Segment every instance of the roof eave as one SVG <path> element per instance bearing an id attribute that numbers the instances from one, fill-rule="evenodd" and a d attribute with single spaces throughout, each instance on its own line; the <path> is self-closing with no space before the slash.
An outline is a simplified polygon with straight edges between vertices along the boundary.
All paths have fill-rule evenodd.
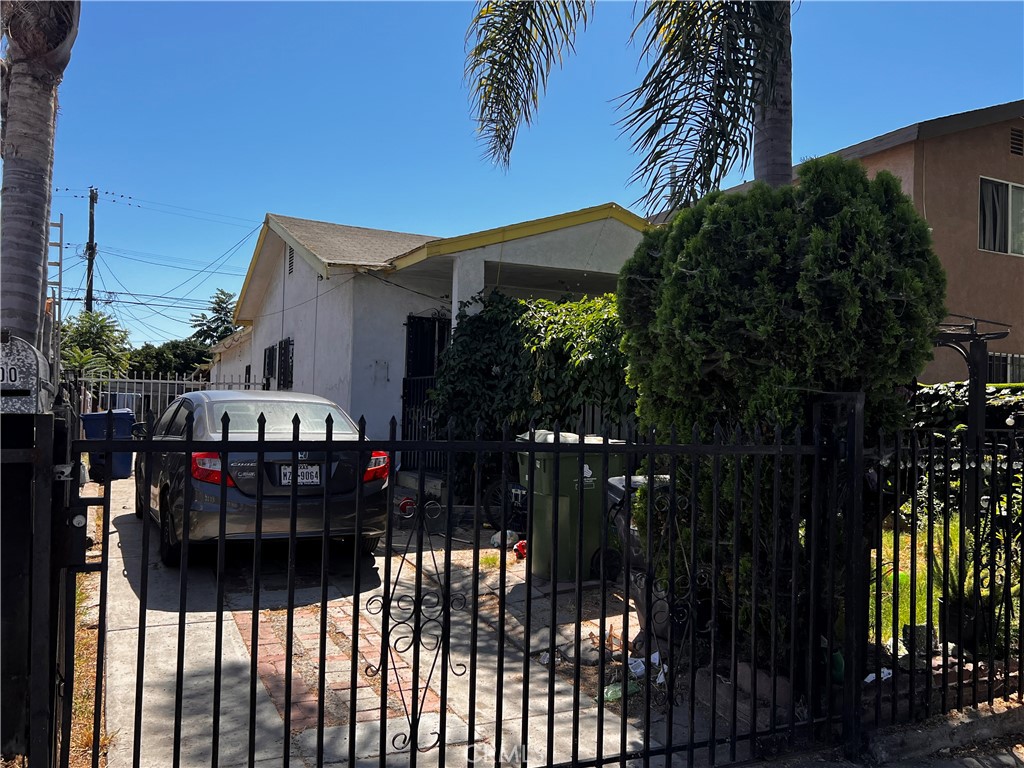
<path id="1" fill-rule="evenodd" d="M 393 259 L 390 265 L 391 271 L 398 271 L 415 265 L 434 257 L 472 250 L 571 227 L 611 218 L 640 232 L 646 231 L 650 226 L 646 220 L 614 203 L 606 203 L 597 206 L 459 236 L 431 241 Z"/>

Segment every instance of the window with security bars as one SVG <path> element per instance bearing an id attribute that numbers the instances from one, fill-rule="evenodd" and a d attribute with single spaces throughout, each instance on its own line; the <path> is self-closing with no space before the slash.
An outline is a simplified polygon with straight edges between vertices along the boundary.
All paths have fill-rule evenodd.
<path id="1" fill-rule="evenodd" d="M 278 365 L 277 386 L 278 390 L 290 390 L 293 385 L 293 341 L 290 337 L 279 341 L 277 348 Z"/>
<path id="2" fill-rule="evenodd" d="M 1024 354 L 988 353 L 988 383 L 992 384 L 1009 383 L 1024 383 Z"/>
<path id="3" fill-rule="evenodd" d="M 979 249 L 997 252 L 1024 255 L 1024 186 L 986 178 L 980 178 L 979 230 Z"/>

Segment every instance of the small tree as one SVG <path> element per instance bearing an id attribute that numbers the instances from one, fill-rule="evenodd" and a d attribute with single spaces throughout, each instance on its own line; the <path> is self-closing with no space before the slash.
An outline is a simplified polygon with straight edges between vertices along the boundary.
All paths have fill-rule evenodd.
<path id="1" fill-rule="evenodd" d="M 222 289 L 218 289 L 210 298 L 209 311 L 191 315 L 190 319 L 191 325 L 195 330 L 191 339 L 205 345 L 211 345 L 232 334 L 241 327 L 235 324 L 233 319 L 235 304 L 235 294 Z"/>
<path id="2" fill-rule="evenodd" d="M 193 339 L 167 341 L 161 345 L 146 344 L 131 353 L 130 370 L 140 375 L 147 374 L 174 374 L 187 375 L 193 373 L 198 366 L 209 361 L 209 347 Z"/>
<path id="3" fill-rule="evenodd" d="M 130 353 L 129 334 L 112 315 L 97 311 L 93 312 L 84 311 L 64 321 L 62 329 L 61 352 L 62 365 L 66 368 L 75 372 L 105 370 L 114 375 L 122 375 L 127 369 Z"/>
<path id="4" fill-rule="evenodd" d="M 870 181 L 859 164 L 832 157 L 804 163 L 797 186 L 773 189 L 758 183 L 747 193 L 709 195 L 666 227 L 648 233 L 620 275 L 618 302 L 631 385 L 638 390 L 640 421 L 665 433 L 671 427 L 687 439 L 695 427 L 706 440 L 716 425 L 758 430 L 770 440 L 776 424 L 787 429 L 808 424 L 813 399 L 822 392 L 864 391 L 869 435 L 910 423 L 908 386 L 929 358 L 944 306 L 945 276 L 931 247 L 928 228 L 891 174 L 883 172 Z M 667 578 L 673 561 L 678 582 L 668 587 L 680 596 L 713 561 L 719 565 L 696 599 L 707 606 L 716 594 L 721 617 L 737 613 L 740 645 L 769 667 L 787 652 L 827 664 L 808 643 L 807 621 L 820 628 L 842 621 L 842 595 L 836 590 L 827 615 L 810 616 L 806 549 L 811 543 L 784 534 L 803 529 L 810 517 L 809 466 L 797 474 L 795 458 L 776 465 L 740 454 L 715 457 L 714 471 L 682 465 L 676 475 L 677 498 L 696 500 L 696 507 L 673 513 L 686 521 L 676 539 L 676 549 L 648 553 L 659 578 Z M 669 510 L 641 501 L 633 509 L 643 541 L 647 530 L 665 531 Z M 772 601 L 771 587 L 780 578 L 795 586 L 792 614 Z M 755 510 L 773 510 L 774 531 L 753 523 Z M 834 585 L 844 564 L 832 562 Z"/>

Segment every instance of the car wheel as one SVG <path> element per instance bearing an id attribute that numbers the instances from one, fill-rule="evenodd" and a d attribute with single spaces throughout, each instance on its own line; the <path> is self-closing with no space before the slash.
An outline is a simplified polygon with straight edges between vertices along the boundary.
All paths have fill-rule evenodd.
<path id="1" fill-rule="evenodd" d="M 172 567 L 180 567 L 181 553 L 181 546 L 180 542 L 174 540 L 174 534 L 172 530 L 170 514 L 164 505 L 162 505 L 160 517 L 160 537 L 159 548 L 160 560 L 165 566 Z"/>
<path id="2" fill-rule="evenodd" d="M 379 536 L 367 536 L 363 535 L 360 540 L 360 551 L 361 555 L 368 556 L 374 555 L 379 545 L 381 537 Z"/>

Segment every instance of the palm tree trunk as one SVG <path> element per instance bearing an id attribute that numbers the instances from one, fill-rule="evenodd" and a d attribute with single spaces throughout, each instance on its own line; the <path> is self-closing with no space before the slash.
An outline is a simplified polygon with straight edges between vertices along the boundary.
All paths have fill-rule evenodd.
<path id="1" fill-rule="evenodd" d="M 754 146 L 753 159 L 755 179 L 764 181 L 775 188 L 792 182 L 792 61 L 791 8 L 788 0 L 773 2 L 782 21 L 783 32 L 777 56 L 773 97 L 770 103 L 756 109 L 754 124 Z"/>
<path id="2" fill-rule="evenodd" d="M 2 154 L 4 163 L 0 217 L 0 325 L 41 349 L 46 286 L 51 188 L 55 129 L 57 88 L 69 59 L 71 46 L 77 34 L 79 3 L 32 3 L 12 2 L 5 16 L 9 46 L 6 67 Z"/>
<path id="3" fill-rule="evenodd" d="M 5 138 L 1 220 L 0 267 L 3 277 L 0 287 L 0 325 L 37 347 L 41 347 L 41 312 L 44 305 L 49 229 L 49 220 L 56 104 L 56 84 L 45 72 L 36 72 L 31 62 L 19 62 L 9 67 L 10 87 Z"/>

